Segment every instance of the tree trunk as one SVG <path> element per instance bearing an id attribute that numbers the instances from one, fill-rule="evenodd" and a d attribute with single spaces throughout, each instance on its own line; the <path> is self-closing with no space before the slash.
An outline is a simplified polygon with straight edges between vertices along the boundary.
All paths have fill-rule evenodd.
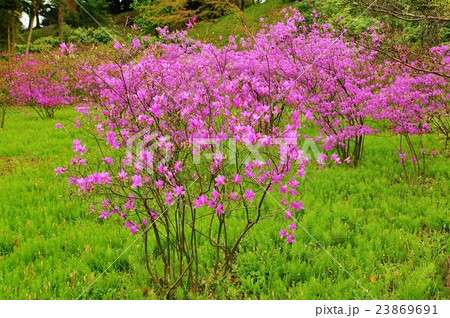
<path id="1" fill-rule="evenodd" d="M 63 35 L 62 32 L 62 28 L 64 21 L 64 9 L 65 3 L 64 5 L 63 1 L 60 1 L 60 3 L 58 9 L 58 35 L 61 39 Z"/>
<path id="2" fill-rule="evenodd" d="M 40 27 L 39 12 L 39 10 L 36 15 L 36 27 L 34 28 L 38 28 L 36 29 L 40 28 Z"/>
<path id="3" fill-rule="evenodd" d="M 28 33 L 26 47 L 26 54 L 28 54 L 31 41 L 32 34 L 34 21 L 35 18 L 38 13 L 39 6 L 39 2 L 37 0 L 34 4 L 34 7 L 31 13 L 31 17 L 30 17 Z"/>
<path id="4" fill-rule="evenodd" d="M 58 35 L 61 39 L 63 37 L 62 30 L 62 29 L 64 22 L 64 15 L 66 10 L 70 11 L 76 14 L 78 13 L 77 3 L 73 0 L 61 0 L 59 1 L 58 14 Z"/>
<path id="5" fill-rule="evenodd" d="M 10 24 L 8 24 L 7 29 L 7 44 L 8 52 L 8 56 L 11 56 L 11 43 L 10 28 Z"/>
<path id="6" fill-rule="evenodd" d="M 15 10 L 13 9 L 11 9 L 11 45 L 11 52 L 13 56 L 15 53 L 15 17 Z"/>

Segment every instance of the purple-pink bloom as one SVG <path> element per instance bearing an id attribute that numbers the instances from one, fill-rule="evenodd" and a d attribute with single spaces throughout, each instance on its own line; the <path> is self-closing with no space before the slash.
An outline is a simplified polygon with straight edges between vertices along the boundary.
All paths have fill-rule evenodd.
<path id="1" fill-rule="evenodd" d="M 132 183 L 131 188 L 142 187 L 142 177 L 139 175 L 133 175 L 131 178 Z"/>
<path id="2" fill-rule="evenodd" d="M 296 210 L 297 211 L 302 210 L 304 209 L 303 204 L 303 202 L 302 201 L 296 202 L 294 201 L 290 203 L 290 208 L 292 208 Z"/>
<path id="3" fill-rule="evenodd" d="M 220 193 L 214 188 L 211 194 L 212 197 L 215 201 L 220 195 Z"/>
<path id="4" fill-rule="evenodd" d="M 61 44 L 59 45 L 61 53 L 65 53 L 67 48 L 66 44 L 65 42 L 61 42 L 63 43 L 59 43 Z"/>
<path id="5" fill-rule="evenodd" d="M 103 161 L 105 164 L 112 165 L 113 163 L 113 158 L 109 157 L 105 157 L 104 159 L 103 157 Z"/>
<path id="6" fill-rule="evenodd" d="M 163 189 L 164 181 L 160 180 L 159 180 L 155 181 L 156 190 L 157 189 Z"/>
<path id="7" fill-rule="evenodd" d="M 237 174 L 236 173 L 233 177 L 233 178 L 232 182 L 234 183 L 241 184 L 241 179 L 242 179 L 241 175 Z"/>
<path id="8" fill-rule="evenodd" d="M 170 192 L 166 192 L 165 195 L 165 204 L 168 205 L 172 205 L 173 203 L 173 193 L 169 191 Z"/>
<path id="9" fill-rule="evenodd" d="M 255 198 L 255 194 L 252 190 L 248 189 L 247 189 L 244 194 L 243 197 L 251 202 L 253 202 L 254 196 Z"/>
<path id="10" fill-rule="evenodd" d="M 201 195 L 196 199 L 194 201 L 194 209 L 200 208 L 201 207 L 207 202 L 208 198 L 206 195 Z"/>
<path id="11" fill-rule="evenodd" d="M 67 171 L 67 168 L 58 167 L 54 169 L 54 170 L 56 174 L 57 175 L 61 174 Z"/>
<path id="12" fill-rule="evenodd" d="M 106 219 L 111 215 L 109 211 L 102 210 L 101 209 L 99 218 Z"/>
<path id="13" fill-rule="evenodd" d="M 175 192 L 175 197 L 177 197 L 185 194 L 185 192 L 183 188 L 183 186 L 176 186 L 173 188 L 174 194 Z"/>
<path id="14" fill-rule="evenodd" d="M 296 224 L 294 221 L 292 224 L 288 225 L 288 228 L 290 228 L 292 232 L 293 234 L 296 229 Z"/>
<path id="15" fill-rule="evenodd" d="M 124 181 L 127 179 L 127 172 L 126 172 L 122 169 L 118 174 L 119 180 Z"/>
<path id="16" fill-rule="evenodd" d="M 290 219 L 293 218 L 292 211 L 290 210 L 286 210 L 285 213 L 286 219 Z"/>
<path id="17" fill-rule="evenodd" d="M 218 175 L 215 179 L 216 183 L 215 184 L 216 187 L 218 187 L 224 184 L 225 182 L 225 176 L 221 175 Z"/>
<path id="18" fill-rule="evenodd" d="M 215 211 L 216 214 L 224 214 L 223 205 L 223 203 L 220 203 L 217 207 Z"/>
<path id="19" fill-rule="evenodd" d="M 291 235 L 289 235 L 287 239 L 286 244 L 291 244 L 295 243 L 294 236 L 292 233 Z"/>

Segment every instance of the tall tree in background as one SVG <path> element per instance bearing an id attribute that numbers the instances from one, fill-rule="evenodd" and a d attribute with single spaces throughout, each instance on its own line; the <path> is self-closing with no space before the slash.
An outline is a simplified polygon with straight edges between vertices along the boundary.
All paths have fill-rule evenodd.
<path id="1" fill-rule="evenodd" d="M 19 20 L 22 13 L 23 5 L 23 0 L 0 0 L 0 17 L 2 17 L 0 25 L 1 28 L 0 33 L 7 36 L 7 42 L 8 54 L 11 55 L 15 53 L 15 49 L 16 41 L 15 37 L 16 31 L 21 24 Z"/>
<path id="2" fill-rule="evenodd" d="M 394 18 L 396 22 L 386 21 L 394 27 L 399 28 L 403 28 L 409 36 L 408 41 L 419 43 L 422 47 L 438 45 L 443 42 L 450 41 L 450 0 L 399 0 L 395 1 L 389 0 L 378 0 L 375 2 L 372 0 L 347 0 L 350 4 L 356 7 L 367 9 L 367 11 L 383 15 Z"/>
<path id="3" fill-rule="evenodd" d="M 28 32 L 26 46 L 26 53 L 28 54 L 31 41 L 32 33 L 35 19 L 38 15 L 39 8 L 42 4 L 42 0 L 31 0 L 30 5 L 29 23 L 28 28 Z"/>
<path id="4" fill-rule="evenodd" d="M 118 14 L 124 12 L 130 11 L 132 10 L 131 5 L 133 1 L 134 0 L 108 0 L 109 12 L 112 14 Z"/>
<path id="5" fill-rule="evenodd" d="M 65 14 L 73 13 L 74 15 L 78 14 L 78 9 L 75 0 L 57 0 L 59 1 L 58 6 L 58 36 L 61 37 L 63 36 L 62 27 L 64 23 L 65 19 Z"/>
<path id="6" fill-rule="evenodd" d="M 196 16 L 198 21 L 203 20 L 214 19 L 233 12 L 239 11 L 241 7 L 241 0 L 134 0 L 133 7 L 138 14 L 137 23 L 149 32 L 154 32 L 155 27 L 162 27 L 167 25 L 171 29 L 180 29 L 185 28 L 188 21 Z"/>

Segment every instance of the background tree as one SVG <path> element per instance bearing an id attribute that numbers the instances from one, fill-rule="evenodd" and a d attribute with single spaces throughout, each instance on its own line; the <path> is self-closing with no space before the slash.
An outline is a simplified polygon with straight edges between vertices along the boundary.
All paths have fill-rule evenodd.
<path id="1" fill-rule="evenodd" d="M 29 8 L 29 19 L 28 32 L 26 46 L 26 53 L 28 54 L 31 41 L 32 33 L 35 19 L 38 15 L 39 7 L 42 6 L 42 0 L 32 0 L 29 2 L 25 2 Z"/>
<path id="2" fill-rule="evenodd" d="M 357 8 L 362 8 L 379 15 L 383 15 L 392 18 L 384 19 L 388 27 L 402 31 L 405 36 L 399 36 L 398 40 L 404 39 L 411 43 L 416 43 L 423 47 L 438 45 L 444 42 L 450 41 L 450 2 L 447 0 L 400 0 L 396 1 L 384 0 L 380 0 L 375 2 L 368 0 L 349 0 L 350 5 Z"/>
<path id="3" fill-rule="evenodd" d="M 155 27 L 162 27 L 167 25 L 171 29 L 180 29 L 185 28 L 188 21 L 194 17 L 196 17 L 198 21 L 203 20 L 214 19 L 233 12 L 239 11 L 241 7 L 241 0 L 165 0 L 139 0 L 133 2 L 133 7 L 139 16 L 136 20 L 138 24 L 149 32 L 154 32 Z"/>
<path id="4" fill-rule="evenodd" d="M 20 28 L 21 24 L 20 19 L 22 13 L 23 5 L 23 0 L 0 0 L 0 15 L 1 19 L 0 26 L 1 27 L 0 34 L 0 38 L 4 36 L 6 37 L 8 52 L 10 55 L 15 53 L 16 37 L 16 31 Z"/>

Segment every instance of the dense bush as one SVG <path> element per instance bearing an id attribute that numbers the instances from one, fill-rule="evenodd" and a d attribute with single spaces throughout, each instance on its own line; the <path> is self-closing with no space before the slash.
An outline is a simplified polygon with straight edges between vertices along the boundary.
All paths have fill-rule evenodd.
<path id="1" fill-rule="evenodd" d="M 69 42 L 98 45 L 99 44 L 104 44 L 109 43 L 112 39 L 110 35 L 112 31 L 103 29 L 105 28 L 94 28 L 88 27 L 90 28 L 82 28 L 72 29 L 69 34 L 68 37 Z"/>
<path id="2" fill-rule="evenodd" d="M 233 1 L 212 0 L 200 1 L 176 0 L 163 1 L 157 0 L 142 0 L 135 1 L 132 5 L 138 15 L 135 20 L 140 27 L 146 31 L 154 33 L 156 27 L 162 27 L 167 26 L 172 30 L 185 28 L 187 23 L 192 17 L 196 17 L 200 20 L 205 20 L 217 18 L 233 12 L 239 11 L 239 9 Z"/>
<path id="3" fill-rule="evenodd" d="M 174 288 L 182 283 L 193 291 L 198 291 L 200 280 L 198 266 L 208 266 L 207 275 L 228 274 L 241 241 L 260 219 L 276 213 L 288 221 L 278 234 L 290 244 L 295 242 L 296 218 L 304 207 L 301 200 L 305 190 L 302 180 L 312 161 L 304 155 L 301 140 L 313 138 L 300 135 L 303 125 L 315 125 L 321 134 L 314 139 L 327 151 L 338 151 L 329 155 L 318 154 L 315 161 L 320 168 L 328 162 L 357 165 L 363 152 L 364 136 L 378 132 L 372 122 L 384 123 L 388 121 L 394 132 L 408 139 L 410 135 L 427 133 L 431 118 L 445 109 L 449 99 L 447 81 L 438 75 L 423 72 L 428 66 L 407 67 L 403 63 L 381 62 L 373 49 L 381 45 L 383 37 L 372 26 L 362 37 L 367 43 L 363 46 L 351 41 L 325 24 L 319 24 L 317 14 L 310 25 L 297 10 L 284 11 L 284 21 L 272 26 L 262 23 L 260 32 L 254 37 L 239 40 L 231 36 L 227 46 L 220 48 L 185 38 L 186 32 L 169 33 L 167 28 L 159 29 L 162 41 L 153 45 L 134 39 L 130 47 L 115 42 L 116 54 L 112 62 L 97 66 L 84 66 L 83 86 L 94 99 L 76 109 L 80 113 L 76 123 L 99 146 L 100 157 L 80 140 L 73 141 L 74 157 L 69 166 L 55 169 L 57 174 L 68 173 L 70 182 L 78 193 L 92 202 L 91 209 L 103 219 L 116 218 L 133 234 L 138 232 L 144 238 L 146 267 L 153 284 L 169 298 Z M 213 263 L 199 265 L 197 248 L 200 241 L 210 243 L 216 250 Z M 449 67 L 448 47 L 433 48 L 437 55 L 434 68 L 443 72 Z M 414 177 L 419 177 L 418 157 L 412 145 L 407 155 L 400 149 L 402 166 L 407 156 L 413 161 Z M 269 211 L 265 202 L 269 198 L 276 200 L 278 207 Z"/>
<path id="4" fill-rule="evenodd" d="M 58 47 L 61 42 L 62 41 L 58 38 L 52 36 L 48 36 L 46 37 L 42 37 L 33 42 L 30 47 L 30 52 L 42 53 L 49 52 Z"/>

